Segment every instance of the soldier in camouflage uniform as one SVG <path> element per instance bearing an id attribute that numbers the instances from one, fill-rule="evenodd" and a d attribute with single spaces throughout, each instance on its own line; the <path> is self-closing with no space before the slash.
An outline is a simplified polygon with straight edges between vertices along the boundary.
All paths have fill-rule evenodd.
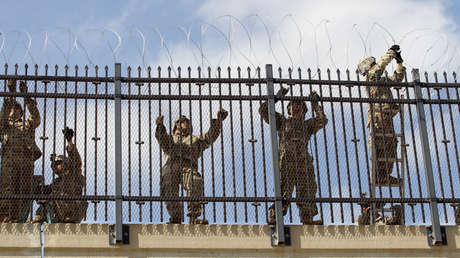
<path id="1" fill-rule="evenodd" d="M 181 184 L 188 197 L 199 197 L 204 196 L 204 185 L 202 177 L 198 172 L 198 159 L 203 153 L 219 137 L 222 126 L 222 121 L 227 117 L 228 112 L 222 108 L 217 114 L 217 119 L 212 119 L 209 131 L 203 135 L 192 135 L 192 127 L 190 121 L 187 117 L 183 116 L 175 120 L 171 135 L 168 134 L 163 123 L 163 116 L 159 116 L 156 121 L 156 129 L 155 136 L 165 154 L 165 164 L 162 169 L 161 192 L 161 196 L 166 197 L 179 197 L 179 187 Z M 175 201 L 166 201 L 166 207 L 170 216 L 169 223 L 176 224 L 181 224 L 184 218 L 183 211 L 183 203 Z M 187 216 L 189 216 L 191 224 L 208 224 L 207 220 L 197 218 L 201 216 L 202 211 L 200 202 L 188 202 L 188 211 Z"/>
<path id="2" fill-rule="evenodd" d="M 394 185 L 400 183 L 400 179 L 390 176 L 396 159 L 397 147 L 397 138 L 396 140 L 393 124 L 393 116 L 399 113 L 400 109 L 398 104 L 394 103 L 368 103 L 368 128 L 372 125 L 371 129 L 374 135 L 374 146 L 372 146 L 372 135 L 369 137 L 368 144 L 370 151 L 375 147 L 375 171 L 375 181 L 376 185 Z M 400 82 L 404 79 L 405 73 L 405 68 L 402 64 L 403 61 L 401 57 L 398 45 L 394 45 L 389 49 L 381 59 L 377 63 L 374 57 L 368 57 L 360 61 L 358 68 L 359 72 L 364 76 L 366 81 L 376 81 L 383 82 L 387 81 Z M 392 100 L 393 98 L 390 87 L 378 86 L 368 86 L 366 89 L 368 97 L 376 99 L 385 99 Z M 394 58 L 398 64 L 393 76 L 383 76 L 386 67 Z"/>
<path id="3" fill-rule="evenodd" d="M 318 103 L 319 97 L 315 91 L 310 96 L 312 99 L 312 107 L 316 114 L 316 117 L 305 120 L 304 118 L 307 111 L 307 105 L 302 101 L 289 101 L 287 108 L 289 117 L 285 118 L 282 114 L 276 112 L 276 127 L 278 132 L 279 140 L 280 167 L 282 196 L 285 198 L 290 198 L 296 186 L 296 198 L 313 198 L 316 196 L 317 188 L 313 163 L 313 157 L 307 152 L 308 142 L 312 136 L 326 125 L 328 121 L 324 113 L 322 108 Z M 318 212 L 317 208 L 315 203 L 296 202 L 299 209 L 301 222 L 304 224 L 322 224 L 322 221 L 314 221 L 313 218 Z M 265 122 L 269 123 L 268 102 L 263 102 L 258 110 Z M 269 224 L 275 224 L 275 217 L 274 204 L 269 209 Z M 287 95 L 288 89 L 282 88 L 277 94 L 277 97 Z M 283 202 L 283 215 L 286 215 L 289 204 L 288 202 Z"/>
<path id="4" fill-rule="evenodd" d="M 35 142 L 35 129 L 40 125 L 40 115 L 35 100 L 29 97 L 24 98 L 25 105 L 29 111 L 29 116 L 23 121 L 24 112 L 20 104 L 12 97 L 5 97 L 0 115 L 0 139 L 2 143 L 1 154 L 1 175 L 0 192 L 3 194 L 31 194 L 34 169 L 34 162 L 41 157 L 42 154 Z M 29 213 L 31 201 L 25 200 L 0 200 L 0 222 L 25 222 Z M 16 92 L 16 80 L 9 80 L 8 85 L 10 92 Z M 27 87 L 26 82 L 20 81 L 20 93 L 27 93 Z"/>
<path id="5" fill-rule="evenodd" d="M 54 195 L 62 195 L 77 196 L 81 195 L 86 184 L 85 178 L 82 174 L 82 163 L 80 155 L 72 139 L 74 135 L 74 131 L 67 126 L 63 131 L 67 144 L 66 149 L 68 157 L 61 155 L 58 156 L 52 155 L 51 159 L 53 172 L 58 176 L 53 183 L 44 187 L 43 193 Z M 88 205 L 87 201 L 77 200 L 54 200 L 52 201 L 47 201 L 42 203 L 36 213 L 36 216 L 33 222 L 41 222 L 46 221 L 56 223 L 80 223 L 86 216 L 86 212 Z"/>

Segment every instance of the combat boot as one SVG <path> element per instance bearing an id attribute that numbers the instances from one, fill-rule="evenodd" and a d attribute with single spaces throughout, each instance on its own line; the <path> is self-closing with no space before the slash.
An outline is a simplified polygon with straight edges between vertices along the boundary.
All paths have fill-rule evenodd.
<path id="1" fill-rule="evenodd" d="M 204 219 L 194 218 L 190 218 L 190 224 L 198 224 L 205 225 L 209 224 L 208 220 Z"/>
<path id="2" fill-rule="evenodd" d="M 384 221 L 386 225 L 401 225 L 403 224 L 402 209 L 401 205 L 394 205 L 393 208 L 393 214 L 390 216 L 384 218 Z"/>

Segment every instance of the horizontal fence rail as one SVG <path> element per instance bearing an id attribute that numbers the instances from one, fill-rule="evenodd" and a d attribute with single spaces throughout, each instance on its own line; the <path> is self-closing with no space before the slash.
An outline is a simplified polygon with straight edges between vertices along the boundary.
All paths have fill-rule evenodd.
<path id="1" fill-rule="evenodd" d="M 459 155 L 460 113 L 460 85 L 455 74 L 421 74 L 419 82 L 406 76 L 402 82 L 384 81 L 372 82 L 355 72 L 279 69 L 273 71 L 274 121 L 270 121 L 268 82 L 265 69 L 179 69 L 125 68 L 118 77 L 111 68 L 30 67 L 5 66 L 4 74 L 0 74 L 1 135 L 0 216 L 1 222 L 53 222 L 116 223 L 119 217 L 124 224 L 135 223 L 271 224 L 276 216 L 284 216 L 284 224 L 391 224 L 424 225 L 432 224 L 432 207 L 436 206 L 440 224 L 460 224 L 460 159 Z M 279 172 L 275 168 L 271 151 L 273 147 L 270 123 L 276 123 Z M 420 107 L 424 110 L 428 148 L 424 148 L 421 136 Z M 432 180 L 427 176 L 426 157 L 431 163 Z M 281 200 L 283 210 L 276 214 L 273 204 Z M 277 196 L 274 190 L 277 185 L 281 187 L 281 196 Z M 274 171 L 280 175 L 280 181 L 275 180 Z M 117 200 L 121 205 L 121 211 L 115 208 Z M 121 140 L 121 149 L 116 142 L 116 136 Z M 121 182 L 121 191 L 116 189 L 117 182 Z M 115 165 L 120 156 L 121 168 Z M 120 86 L 120 93 L 116 89 L 116 81 Z M 302 115 L 296 117 L 296 107 Z"/>

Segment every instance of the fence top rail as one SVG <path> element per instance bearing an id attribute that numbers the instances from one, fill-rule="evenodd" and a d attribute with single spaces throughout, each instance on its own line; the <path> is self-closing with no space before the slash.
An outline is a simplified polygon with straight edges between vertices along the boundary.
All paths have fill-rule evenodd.
<path id="1" fill-rule="evenodd" d="M 256 84 L 265 84 L 267 79 L 268 78 L 185 78 L 175 77 L 177 78 L 151 77 L 139 77 L 135 78 L 131 77 L 120 77 L 120 81 L 124 83 L 132 83 L 136 84 L 147 83 L 178 83 L 202 85 L 211 84 L 245 84 L 249 86 Z M 385 81 L 377 82 L 350 80 L 335 80 L 323 79 L 319 80 L 307 79 L 295 79 L 273 78 L 273 82 L 276 84 L 295 85 L 332 85 L 352 87 L 353 86 L 370 86 L 393 87 L 402 88 L 409 87 L 413 87 L 414 82 L 399 82 Z M 87 82 L 96 84 L 113 82 L 117 79 L 113 76 L 96 77 L 80 76 L 68 76 L 46 75 L 0 75 L 0 80 L 8 80 L 12 79 L 16 80 L 35 81 L 40 81 L 44 83 L 59 82 Z M 434 82 L 416 82 L 423 88 L 460 88 L 460 83 Z"/>

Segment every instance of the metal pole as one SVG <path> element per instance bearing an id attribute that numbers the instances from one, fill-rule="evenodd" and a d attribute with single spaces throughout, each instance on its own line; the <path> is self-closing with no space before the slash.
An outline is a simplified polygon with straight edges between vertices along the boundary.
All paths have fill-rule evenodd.
<path id="1" fill-rule="evenodd" d="M 285 242 L 284 225 L 284 221 L 282 207 L 281 183 L 279 159 L 278 142 L 276 123 L 275 102 L 274 88 L 273 77 L 273 69 L 271 64 L 266 64 L 266 77 L 267 87 L 268 105 L 269 121 L 270 129 L 271 147 L 272 165 L 274 182 L 275 206 L 276 221 L 274 237 L 275 241 L 275 245 L 283 244 Z"/>
<path id="2" fill-rule="evenodd" d="M 122 212 L 122 162 L 121 164 L 122 156 L 121 124 L 121 63 L 115 63 L 115 85 L 114 108 L 115 126 L 114 124 L 115 132 L 115 216 L 116 222 L 115 229 L 116 241 L 117 243 L 122 242 L 123 237 Z"/>
<path id="3" fill-rule="evenodd" d="M 433 245 L 442 245 L 442 239 L 438 208 L 437 206 L 438 204 L 436 196 L 432 167 L 430 149 L 427 130 L 425 113 L 424 108 L 423 97 L 420 85 L 420 78 L 419 69 L 412 69 L 412 76 L 414 84 L 414 88 L 416 100 L 416 106 L 419 125 L 419 134 L 421 141 L 422 152 L 424 164 L 425 175 L 427 182 L 427 189 L 430 201 L 430 209 L 432 224 L 432 232 L 433 232 L 431 237 Z"/>

